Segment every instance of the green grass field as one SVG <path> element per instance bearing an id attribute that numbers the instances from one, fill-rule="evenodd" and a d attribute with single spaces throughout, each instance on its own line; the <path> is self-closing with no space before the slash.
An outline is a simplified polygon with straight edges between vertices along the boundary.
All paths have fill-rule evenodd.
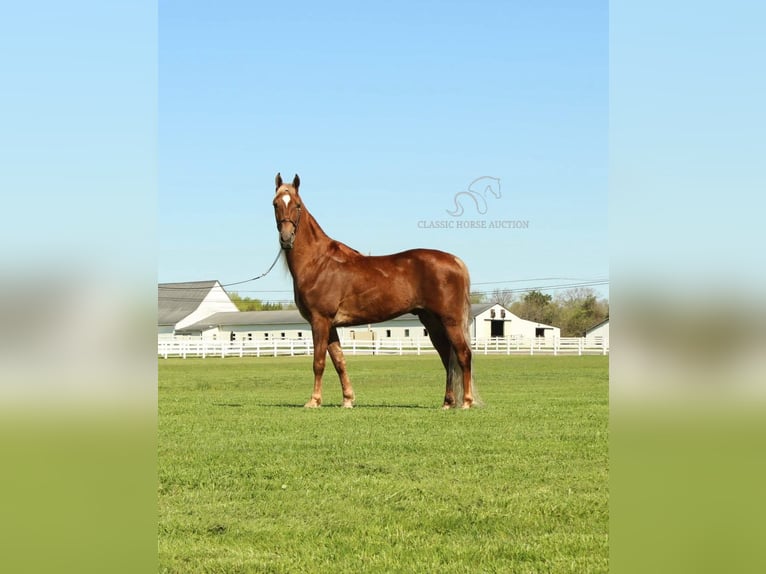
<path id="1" fill-rule="evenodd" d="M 608 572 L 608 357 L 565 357 L 475 356 L 474 365 L 478 387 L 487 407 L 465 411 L 442 411 L 443 372 L 436 356 L 409 357 L 348 357 L 349 372 L 357 396 L 356 409 L 340 409 L 340 387 L 332 367 L 326 371 L 323 409 L 304 409 L 313 381 L 310 358 L 176 359 L 159 360 L 159 559 L 161 572 L 407 572 Z"/>

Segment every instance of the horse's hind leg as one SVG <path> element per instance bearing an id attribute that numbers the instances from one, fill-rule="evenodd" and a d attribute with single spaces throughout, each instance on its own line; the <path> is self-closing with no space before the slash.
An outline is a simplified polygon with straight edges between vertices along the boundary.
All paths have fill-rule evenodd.
<path id="1" fill-rule="evenodd" d="M 455 397 L 451 377 L 450 364 L 449 366 L 451 345 L 441 321 L 438 317 L 431 312 L 426 310 L 421 310 L 418 314 L 421 321 L 426 328 L 430 338 L 442 362 L 446 372 L 446 387 L 443 408 L 447 409 L 455 407 Z"/>
<path id="2" fill-rule="evenodd" d="M 347 373 L 345 358 L 339 340 L 336 328 L 332 327 L 330 330 L 328 349 L 329 354 L 340 380 L 343 396 L 343 401 L 342 406 L 345 408 L 352 408 L 355 399 L 355 395 Z"/>

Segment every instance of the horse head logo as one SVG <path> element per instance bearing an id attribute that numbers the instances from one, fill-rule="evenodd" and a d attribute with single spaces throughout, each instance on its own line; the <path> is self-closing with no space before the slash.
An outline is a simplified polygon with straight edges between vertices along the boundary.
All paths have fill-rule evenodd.
<path id="1" fill-rule="evenodd" d="M 469 206 L 473 204 L 479 214 L 486 214 L 488 207 L 487 201 L 492 195 L 497 199 L 501 199 L 501 187 L 499 178 L 488 176 L 482 176 L 472 181 L 468 186 L 467 190 L 456 193 L 454 197 L 455 210 L 446 210 L 448 214 L 454 217 L 460 217 L 465 213 L 464 203 Z"/>

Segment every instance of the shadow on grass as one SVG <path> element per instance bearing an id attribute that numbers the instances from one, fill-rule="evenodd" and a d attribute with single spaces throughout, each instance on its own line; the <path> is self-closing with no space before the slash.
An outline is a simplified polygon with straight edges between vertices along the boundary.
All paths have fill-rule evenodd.
<path id="1" fill-rule="evenodd" d="M 422 405 L 402 404 L 362 404 L 360 405 L 355 405 L 352 410 L 373 408 L 378 409 L 411 409 L 438 410 L 439 407 L 426 406 Z M 304 404 L 287 403 L 253 403 L 252 406 L 259 407 L 286 408 L 295 408 L 304 409 Z M 342 409 L 340 404 L 324 404 L 319 409 Z M 228 404 L 216 403 L 215 406 L 244 406 L 240 404 Z M 305 409 L 309 411 L 314 409 Z"/>

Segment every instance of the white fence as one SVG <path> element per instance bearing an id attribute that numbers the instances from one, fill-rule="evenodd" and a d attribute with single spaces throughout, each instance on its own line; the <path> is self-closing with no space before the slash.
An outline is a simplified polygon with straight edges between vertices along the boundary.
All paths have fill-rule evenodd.
<path id="1" fill-rule="evenodd" d="M 158 356 L 166 359 L 170 357 L 222 357 L 243 357 L 247 356 L 264 357 L 313 355 L 313 345 L 311 339 L 276 339 L 272 341 L 220 341 L 196 339 L 158 339 Z M 476 339 L 472 340 L 472 348 L 475 354 L 578 355 L 606 355 L 610 351 L 601 337 L 585 338 L 574 338 L 506 338 Z M 418 355 L 436 352 L 429 341 L 411 340 L 378 339 L 369 341 L 357 340 L 341 341 L 345 355 Z"/>

